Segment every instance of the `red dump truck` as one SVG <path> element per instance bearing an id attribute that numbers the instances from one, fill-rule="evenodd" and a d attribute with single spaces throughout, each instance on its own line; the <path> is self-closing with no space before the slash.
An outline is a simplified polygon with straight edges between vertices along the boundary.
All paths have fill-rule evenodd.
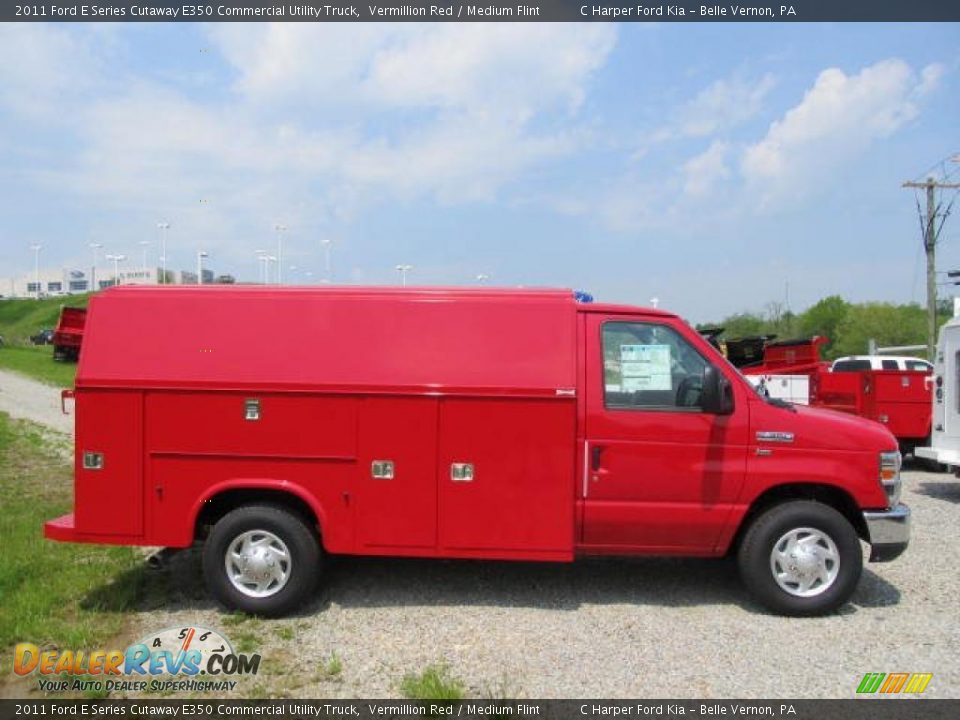
<path id="1" fill-rule="evenodd" d="M 758 601 L 777 612 L 804 616 L 831 611 L 850 598 L 862 571 L 861 539 L 871 544 L 871 561 L 893 560 L 905 550 L 909 539 L 910 510 L 900 502 L 900 459 L 895 438 L 882 426 L 852 416 L 787 405 L 764 398 L 681 318 L 664 311 L 576 301 L 572 291 L 471 289 L 237 288 L 114 288 L 91 298 L 75 388 L 76 452 L 74 513 L 45 523 L 45 535 L 52 540 L 186 548 L 202 540 L 204 573 L 210 590 L 226 606 L 264 615 L 287 613 L 311 594 L 329 554 L 553 561 L 568 562 L 582 555 L 736 556 L 743 579 Z M 141 332 L 144 317 L 150 318 L 152 332 Z"/>
<path id="2" fill-rule="evenodd" d="M 74 361 L 78 359 L 80 349 L 82 342 L 86 316 L 86 310 L 82 308 L 63 307 L 53 336 L 53 355 L 55 359 Z"/>

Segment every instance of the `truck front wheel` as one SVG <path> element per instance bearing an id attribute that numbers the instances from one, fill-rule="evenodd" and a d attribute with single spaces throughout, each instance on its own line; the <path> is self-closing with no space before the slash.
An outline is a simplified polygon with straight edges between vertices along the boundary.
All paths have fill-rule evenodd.
<path id="1" fill-rule="evenodd" d="M 862 553 L 857 533 L 847 518 L 830 506 L 810 501 L 791 501 L 773 507 L 756 517 L 747 530 L 739 549 L 738 560 L 743 581 L 758 601 L 775 612 L 786 615 L 805 616 L 824 614 L 833 611 L 849 599 L 856 587 L 862 570 Z"/>
<path id="2" fill-rule="evenodd" d="M 314 589 L 320 572 L 321 552 L 316 533 L 300 516 L 281 507 L 270 505 L 249 505 L 235 509 L 224 516 L 214 525 L 206 541 L 203 552 L 203 569 L 207 584 L 212 594 L 227 607 L 258 615 L 279 616 L 291 611 L 304 601 Z"/>

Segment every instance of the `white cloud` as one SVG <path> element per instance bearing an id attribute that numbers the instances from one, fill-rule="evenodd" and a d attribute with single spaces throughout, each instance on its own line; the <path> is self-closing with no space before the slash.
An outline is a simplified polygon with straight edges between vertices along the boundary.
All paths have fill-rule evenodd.
<path id="1" fill-rule="evenodd" d="M 767 203 L 804 193 L 840 164 L 861 153 L 875 141 L 888 137 L 916 117 L 919 112 L 919 99 L 936 87 L 942 70 L 936 65 L 927 66 L 918 77 L 908 64 L 899 59 L 889 59 L 865 68 L 856 74 L 848 75 L 838 68 L 824 69 L 799 104 L 787 111 L 782 118 L 773 123 L 763 139 L 745 149 L 741 164 L 742 175 L 748 183 L 761 189 L 761 198 Z"/>
<path id="2" fill-rule="evenodd" d="M 682 135 L 694 137 L 709 136 L 721 130 L 725 130 L 739 125 L 753 117 L 762 109 L 764 99 L 776 83 L 772 74 L 767 74 L 752 83 L 739 78 L 724 79 L 718 80 L 703 90 L 689 103 L 683 108 L 679 121 L 679 131 Z"/>
<path id="3" fill-rule="evenodd" d="M 687 161 L 683 166 L 682 171 L 684 178 L 684 190 L 687 195 L 694 197 L 701 197 L 707 195 L 720 182 L 729 178 L 731 174 L 727 164 L 727 157 L 730 147 L 728 143 L 720 141 L 714 141 L 707 150 Z"/>
<path id="4" fill-rule="evenodd" d="M 234 196 L 259 194 L 268 199 L 307 195 L 307 185 L 321 186 L 323 197 L 434 196 L 448 202 L 488 199 L 540 161 L 572 151 L 579 141 L 575 117 L 593 73 L 603 65 L 616 40 L 616 28 L 601 25 L 385 24 L 350 26 L 294 24 L 221 24 L 209 28 L 213 42 L 236 72 L 233 96 L 215 103 L 191 98 L 174 86 L 134 79 L 118 94 L 63 101 L 56 114 L 72 125 L 83 143 L 64 182 L 110 199 L 147 204 L 189 192 Z M 44 77 L 57 78 L 56 70 L 80 54 L 67 35 L 48 31 L 36 41 Z"/>
<path id="5" fill-rule="evenodd" d="M 88 43 L 89 35 L 78 32 L 71 32 L 56 26 L 26 23 L 0 23 L 0 99 L 0 107 L 7 107 L 35 121 L 42 120 L 64 99 L 76 100 L 91 88 L 93 78 L 99 74 L 101 68 Z"/>
<path id="6" fill-rule="evenodd" d="M 501 112 L 508 117 L 523 117 L 562 105 L 575 109 L 583 99 L 586 79 L 604 63 L 616 40 L 616 30 L 605 25 L 554 24 L 365 24 L 344 29 L 339 26 L 283 23 L 267 25 L 221 24 L 210 29 L 215 42 L 238 73 L 235 89 L 253 102 L 295 103 L 299 108 L 325 107 L 339 109 L 359 105 L 370 108 L 457 109 L 467 111 Z"/>
<path id="7" fill-rule="evenodd" d="M 29 165 L 32 180 L 115 213 L 139 213 L 179 218 L 179 228 L 226 250 L 253 226 L 267 228 L 277 219 L 303 227 L 341 222 L 384 199 L 430 197 L 448 203 L 488 200 L 546 160 L 572 153 L 583 144 L 579 112 L 593 74 L 604 65 L 618 37 L 615 26 L 564 24 L 364 24 L 355 26 L 233 23 L 203 28 L 232 75 L 228 89 L 209 98 L 169 76 L 147 76 L 124 66 L 84 34 L 52 26 L 0 28 L 0 60 L 11 69 L 19 52 L 31 59 L 21 81 L 12 72 L 0 77 L 0 118 L 40 114 L 56 126 L 67 150 L 42 165 Z"/>
<path id="8" fill-rule="evenodd" d="M 653 133 L 653 139 L 657 141 L 695 137 L 706 137 L 735 128 L 757 115 L 762 109 L 766 97 L 776 84 L 774 76 L 769 73 L 752 82 L 738 76 L 716 80 L 677 110 L 671 124 Z"/>

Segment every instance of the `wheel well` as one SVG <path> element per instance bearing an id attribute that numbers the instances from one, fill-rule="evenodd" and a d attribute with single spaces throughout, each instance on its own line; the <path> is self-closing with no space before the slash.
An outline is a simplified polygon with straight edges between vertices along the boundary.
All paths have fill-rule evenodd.
<path id="1" fill-rule="evenodd" d="M 253 488 L 239 488 L 221 492 L 205 501 L 196 519 L 194 530 L 194 540 L 202 540 L 217 521 L 233 510 L 244 505 L 265 504 L 281 507 L 300 516 L 320 534 L 320 525 L 316 514 L 306 502 L 296 495 L 280 490 Z"/>
<path id="2" fill-rule="evenodd" d="M 822 503 L 835 509 L 847 518 L 861 539 L 868 541 L 869 535 L 861 510 L 855 501 L 846 491 L 834 486 L 812 483 L 796 483 L 776 486 L 767 490 L 755 499 L 741 522 L 736 534 L 729 547 L 728 554 L 735 553 L 746 530 L 755 518 L 773 506 L 793 500 L 807 500 Z"/>

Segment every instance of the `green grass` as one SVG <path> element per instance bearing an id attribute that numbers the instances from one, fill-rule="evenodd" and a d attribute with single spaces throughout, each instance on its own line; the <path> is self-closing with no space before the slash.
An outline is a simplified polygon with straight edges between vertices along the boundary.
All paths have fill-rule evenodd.
<path id="1" fill-rule="evenodd" d="M 85 294 L 63 297 L 45 298 L 40 300 L 28 299 L 0 299 L 0 331 L 4 344 L 0 349 L 0 368 L 16 372 L 57 387 L 72 387 L 76 370 L 76 363 L 54 361 L 52 357 L 52 346 L 31 346 L 28 338 L 42 329 L 56 326 L 62 306 L 86 307 L 90 296 Z"/>
<path id="2" fill-rule="evenodd" d="M 241 627 L 240 629 L 235 631 L 231 634 L 231 639 L 235 650 L 240 653 L 251 653 L 259 650 L 262 644 L 262 641 L 258 633 L 245 627 Z"/>
<path id="3" fill-rule="evenodd" d="M 70 511 L 72 503 L 72 469 L 46 438 L 47 433 L 26 421 L 15 421 L 0 412 L 0 589 L 0 653 L 10 653 L 17 642 L 28 642 L 65 648 L 95 648 L 119 634 L 123 625 L 123 612 L 132 606 L 141 593 L 145 578 L 139 556 L 131 548 L 58 543 L 42 538 L 42 522 Z"/>
<path id="4" fill-rule="evenodd" d="M 335 651 L 330 654 L 329 659 L 321 663 L 321 669 L 324 675 L 329 678 L 336 678 L 341 675 L 343 668 L 342 661 Z"/>
<path id="5" fill-rule="evenodd" d="M 7 345 L 24 345 L 29 343 L 29 337 L 44 328 L 55 328 L 62 306 L 79 307 L 86 307 L 90 294 L 68 296 L 39 299 L 0 299 L 0 334 Z"/>
<path id="6" fill-rule="evenodd" d="M 446 665 L 430 665 L 418 674 L 408 674 L 403 678 L 400 688 L 402 694 L 409 699 L 420 700 L 458 700 L 463 699 L 465 692 L 465 687 L 462 681 L 450 675 L 449 670 Z"/>
<path id="7" fill-rule="evenodd" d="M 54 361 L 52 355 L 52 346 L 8 346 L 0 347 L 0 369 L 13 371 L 39 381 L 56 387 L 73 388 L 77 364 L 73 362 Z"/>

